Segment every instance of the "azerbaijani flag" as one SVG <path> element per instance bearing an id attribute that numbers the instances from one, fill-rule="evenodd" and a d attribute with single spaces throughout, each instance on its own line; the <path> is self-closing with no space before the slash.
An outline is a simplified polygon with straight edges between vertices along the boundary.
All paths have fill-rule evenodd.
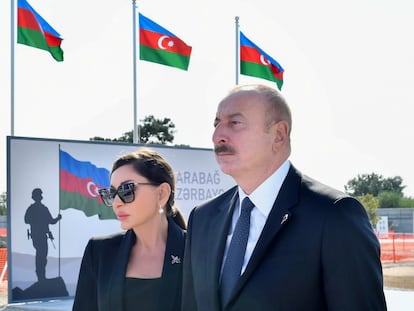
<path id="1" fill-rule="evenodd" d="M 267 80 L 274 81 L 277 85 L 279 90 L 281 90 L 283 83 L 283 74 L 284 70 L 278 62 L 271 57 L 256 45 L 250 40 L 240 31 L 240 70 L 241 74 L 262 78 Z"/>
<path id="2" fill-rule="evenodd" d="M 180 39 L 172 33 L 146 17 L 139 13 L 139 27 L 140 49 L 140 59 L 186 70 L 188 69 L 192 47 L 187 45 Z"/>
<path id="3" fill-rule="evenodd" d="M 17 21 L 17 28 L 18 32 L 17 39 L 18 43 L 49 51 L 53 58 L 57 61 L 63 61 L 63 51 L 60 46 L 62 41 L 60 34 L 49 25 L 29 4 L 26 0 L 18 0 L 18 7 L 17 12 L 18 16 Z"/>
<path id="4" fill-rule="evenodd" d="M 110 183 L 109 177 L 111 172 L 104 168 L 99 168 L 90 162 L 84 161 L 80 161 L 74 158 L 68 153 L 60 149 L 60 209 L 66 209 L 73 208 L 84 212 L 87 217 L 98 215 L 99 219 L 117 219 L 112 209 L 104 205 L 97 191 L 101 187 L 109 187 Z"/>

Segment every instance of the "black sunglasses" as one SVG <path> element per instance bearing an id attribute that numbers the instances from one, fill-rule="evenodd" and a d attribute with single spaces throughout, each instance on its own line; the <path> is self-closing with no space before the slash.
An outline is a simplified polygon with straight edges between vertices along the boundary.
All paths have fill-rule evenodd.
<path id="1" fill-rule="evenodd" d="M 114 201 L 115 196 L 118 195 L 123 203 L 130 203 L 134 201 L 135 197 L 135 192 L 137 185 L 151 185 L 156 186 L 160 185 L 156 183 L 146 182 L 138 183 L 140 182 L 129 182 L 120 185 L 117 189 L 112 187 L 99 189 L 98 192 L 102 200 L 106 206 L 111 207 Z"/>

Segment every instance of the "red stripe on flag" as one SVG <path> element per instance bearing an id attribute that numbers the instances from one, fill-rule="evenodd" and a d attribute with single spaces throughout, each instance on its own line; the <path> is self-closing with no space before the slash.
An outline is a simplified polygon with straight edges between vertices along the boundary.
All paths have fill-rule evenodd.
<path id="1" fill-rule="evenodd" d="M 272 64 L 271 63 L 270 68 L 271 70 L 273 75 L 278 79 L 281 80 L 283 80 L 283 75 L 284 71 L 280 71 L 280 69 L 276 66 Z"/>
<path id="2" fill-rule="evenodd" d="M 31 11 L 20 8 L 18 8 L 18 27 L 26 28 L 35 30 L 41 32 L 44 36 L 48 46 L 52 47 L 55 46 L 59 47 L 61 45 L 62 39 L 54 35 L 47 32 L 44 32 L 38 22 L 38 21 Z"/>
<path id="3" fill-rule="evenodd" d="M 99 195 L 97 191 L 100 187 L 94 183 L 91 178 L 80 178 L 64 170 L 60 170 L 60 189 L 69 192 L 73 192 L 78 193 L 90 199 L 98 198 L 98 202 L 101 200 Z"/>
<path id="4" fill-rule="evenodd" d="M 260 53 L 260 51 L 255 48 L 246 46 L 241 46 L 240 49 L 240 55 L 241 61 L 256 63 L 263 66 L 268 66 L 272 72 L 272 74 L 276 77 L 281 80 L 283 80 L 283 71 L 280 71 L 279 67 L 278 67 L 274 65 Z"/>
<path id="5" fill-rule="evenodd" d="M 42 31 L 42 30 L 36 18 L 31 11 L 20 8 L 18 8 L 18 27 L 33 29 L 38 31 Z"/>
<path id="6" fill-rule="evenodd" d="M 240 49 L 240 55 L 241 61 L 253 62 L 254 63 L 262 64 L 260 60 L 260 56 L 261 56 L 260 52 L 256 49 L 251 47 L 243 46 L 241 46 Z"/>
<path id="7" fill-rule="evenodd" d="M 244 61 L 256 63 L 262 65 L 267 66 L 271 65 L 272 69 L 272 72 L 276 72 L 276 73 L 280 72 L 280 69 L 276 66 L 272 64 L 271 63 L 265 56 L 260 53 L 260 51 L 254 48 L 245 46 L 241 46 L 240 57 L 241 57 L 241 61 Z"/>
<path id="8" fill-rule="evenodd" d="M 190 56 L 192 48 L 184 43 L 182 40 L 177 37 L 170 36 L 142 29 L 140 29 L 140 44 L 152 48 L 166 51 L 179 54 L 186 56 Z"/>
<path id="9" fill-rule="evenodd" d="M 62 40 L 62 39 L 57 37 L 53 35 L 48 33 L 43 33 L 45 34 L 45 38 L 48 45 L 48 46 L 52 47 L 55 46 L 60 47 Z"/>

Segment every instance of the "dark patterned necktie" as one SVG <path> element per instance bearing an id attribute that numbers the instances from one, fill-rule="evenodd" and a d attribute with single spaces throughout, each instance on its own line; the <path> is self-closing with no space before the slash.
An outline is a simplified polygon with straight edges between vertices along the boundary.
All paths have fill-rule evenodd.
<path id="1" fill-rule="evenodd" d="M 221 280 L 221 301 L 223 306 L 226 304 L 240 276 L 245 254 L 249 234 L 251 209 L 253 209 L 254 205 L 247 196 L 242 202 L 241 213 L 235 227 L 228 251 L 226 260 L 224 264 Z"/>

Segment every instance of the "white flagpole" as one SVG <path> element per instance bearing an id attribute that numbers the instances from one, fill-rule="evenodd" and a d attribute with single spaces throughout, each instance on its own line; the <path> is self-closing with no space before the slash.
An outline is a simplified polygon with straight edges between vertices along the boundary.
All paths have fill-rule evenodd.
<path id="1" fill-rule="evenodd" d="M 139 133 L 138 122 L 137 97 L 137 78 L 136 71 L 137 61 L 136 52 L 137 48 L 136 47 L 137 29 L 136 22 L 137 18 L 136 9 L 136 0 L 132 0 L 133 12 L 132 11 L 133 25 L 133 97 L 134 115 L 133 138 L 133 143 L 139 143 Z"/>
<path id="2" fill-rule="evenodd" d="M 238 85 L 239 83 L 239 68 L 240 64 L 239 55 L 240 55 L 239 50 L 240 43 L 239 28 L 239 18 L 237 15 L 235 18 L 236 45 L 235 52 L 236 50 L 236 58 L 235 56 L 236 61 L 235 65 L 236 71 L 235 84 Z"/>
<path id="3" fill-rule="evenodd" d="M 61 228 L 61 222 L 59 219 L 58 230 L 58 275 L 60 278 L 61 274 Z M 58 146 L 59 158 L 59 168 L 58 166 L 59 172 L 59 183 L 58 181 L 59 189 L 59 208 L 58 213 L 60 216 L 61 210 L 61 205 L 62 207 L 61 200 L 61 190 L 60 192 L 61 186 L 61 146 L 59 142 Z"/>
<path id="4" fill-rule="evenodd" d="M 11 0 L 11 36 L 10 34 L 11 42 L 11 68 L 10 66 L 11 73 L 10 90 L 11 112 L 11 136 L 14 136 L 14 77 L 14 69 L 15 71 L 14 64 L 14 58 L 15 36 L 15 13 L 16 15 L 15 9 L 14 0 Z"/>

